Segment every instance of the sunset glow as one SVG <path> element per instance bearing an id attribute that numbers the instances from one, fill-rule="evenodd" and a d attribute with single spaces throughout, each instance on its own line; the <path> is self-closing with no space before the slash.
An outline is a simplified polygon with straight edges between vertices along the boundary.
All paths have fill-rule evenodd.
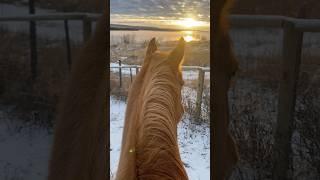
<path id="1" fill-rule="evenodd" d="M 177 25 L 189 28 L 201 26 L 204 26 L 204 23 L 200 21 L 195 20 L 192 18 L 185 18 L 181 20 L 179 20 L 175 23 L 177 23 Z"/>
<path id="2" fill-rule="evenodd" d="M 184 36 L 184 40 L 187 42 L 193 41 L 194 39 L 192 36 L 188 35 L 186 36 Z"/>
<path id="3" fill-rule="evenodd" d="M 182 18 L 176 19 L 173 17 L 169 17 L 166 19 L 161 18 L 163 17 L 140 17 L 124 15 L 111 15 L 111 23 L 117 24 L 121 24 L 139 26 L 150 26 L 162 28 L 180 29 L 189 30 L 208 30 L 210 26 L 209 22 L 197 20 L 192 18 Z"/>
<path id="4" fill-rule="evenodd" d="M 194 41 L 195 39 L 193 36 L 193 31 L 185 31 L 183 36 L 186 42 Z"/>
<path id="5" fill-rule="evenodd" d="M 110 0 L 111 6 L 111 12 L 110 17 L 111 24 L 128 25 L 133 26 L 137 26 L 154 27 L 166 29 L 193 30 L 201 30 L 208 31 L 210 28 L 210 0 L 205 0 L 188 2 L 182 1 L 168 1 L 154 0 L 150 1 L 136 0 Z"/>

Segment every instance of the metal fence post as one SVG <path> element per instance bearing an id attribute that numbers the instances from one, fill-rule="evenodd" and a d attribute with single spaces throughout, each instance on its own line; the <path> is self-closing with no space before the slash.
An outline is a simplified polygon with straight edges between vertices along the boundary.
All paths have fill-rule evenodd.
<path id="1" fill-rule="evenodd" d="M 274 163 L 273 172 L 273 180 L 291 179 L 292 174 L 290 173 L 289 168 L 290 162 L 292 162 L 291 156 L 292 152 L 291 147 L 291 141 L 293 130 L 293 126 L 296 96 L 296 89 L 299 72 L 300 65 L 301 61 L 301 51 L 303 36 L 303 32 L 297 31 L 293 22 L 286 21 L 284 22 L 283 53 L 282 72 L 282 76 L 280 82 L 278 105 L 277 128 L 276 126 L 275 140 L 273 152 L 273 165 Z"/>

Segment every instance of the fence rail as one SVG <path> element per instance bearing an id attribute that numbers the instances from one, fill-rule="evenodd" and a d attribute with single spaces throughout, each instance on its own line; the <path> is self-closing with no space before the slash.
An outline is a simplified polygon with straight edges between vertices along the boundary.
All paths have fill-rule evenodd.
<path id="1" fill-rule="evenodd" d="M 85 18 L 87 18 L 92 21 L 94 21 L 98 19 L 100 15 L 99 14 L 87 13 L 56 13 L 54 14 L 42 14 L 38 15 L 38 14 L 22 16 L 4 16 L 0 17 L 0 21 L 48 21 L 67 20 L 81 20 Z"/>
<path id="2" fill-rule="evenodd" d="M 209 67 L 193 66 L 182 66 L 182 70 L 187 71 L 197 70 L 201 70 L 205 72 L 210 72 L 210 68 Z M 110 66 L 110 68 L 115 68 L 115 69 L 119 68 L 117 69 L 122 68 L 120 69 L 125 68 L 141 68 L 141 65 L 124 65 L 120 66 Z"/>
<path id="3" fill-rule="evenodd" d="M 194 117 L 194 118 L 199 119 L 201 116 L 201 110 L 203 93 L 204 85 L 205 74 L 206 72 L 210 72 L 210 68 L 209 67 L 191 66 L 182 66 L 182 70 L 185 71 L 198 71 L 198 76 L 197 87 L 196 92 L 197 90 L 196 103 Z M 108 68 L 115 69 L 119 69 L 119 84 L 121 89 L 122 83 L 122 73 L 121 69 L 130 69 L 130 76 L 132 82 L 132 71 L 131 69 L 135 69 L 136 73 L 136 74 L 140 71 L 138 70 L 142 67 L 139 65 L 122 65 L 118 66 L 111 66 Z"/>
<path id="4" fill-rule="evenodd" d="M 52 14 L 33 14 L 21 16 L 4 16 L 0 17 L 0 22 L 24 21 L 30 22 L 34 24 L 38 21 L 63 21 L 64 23 L 65 34 L 67 54 L 67 62 L 70 69 L 72 60 L 71 57 L 71 53 L 69 29 L 69 25 L 68 21 L 74 20 L 78 20 L 82 21 L 83 35 L 83 42 L 87 41 L 90 37 L 92 32 L 92 22 L 97 20 L 101 15 L 97 14 L 89 13 L 56 13 Z M 35 79 L 37 76 L 37 56 L 36 52 L 37 52 L 36 42 L 37 36 L 33 35 L 31 39 L 30 37 L 30 42 L 35 42 L 30 47 L 32 53 L 31 54 L 30 64 L 31 68 L 32 79 Z M 30 34 L 32 34 L 31 31 Z"/>
<path id="5" fill-rule="evenodd" d="M 230 21 L 231 27 L 243 27 L 248 28 L 253 27 L 274 28 L 284 28 L 287 23 L 293 24 L 294 28 L 298 31 L 307 32 L 320 32 L 320 19 L 301 19 L 282 16 L 268 15 L 231 15 L 230 17 Z"/>
<path id="6" fill-rule="evenodd" d="M 92 30 L 92 22 L 97 20 L 101 15 L 100 14 L 88 13 L 57 13 L 53 14 L 45 14 L 37 15 L 37 14 L 21 16 L 4 16 L 0 17 L 0 22 L 17 21 L 65 21 L 67 22 L 71 20 L 81 20 L 83 23 L 83 37 L 84 41 L 88 40 L 91 34 Z"/>

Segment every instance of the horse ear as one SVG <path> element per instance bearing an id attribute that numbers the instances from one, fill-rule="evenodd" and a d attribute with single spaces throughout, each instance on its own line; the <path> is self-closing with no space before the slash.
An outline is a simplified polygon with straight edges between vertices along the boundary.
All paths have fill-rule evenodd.
<path id="1" fill-rule="evenodd" d="M 173 66 L 178 67 L 181 65 L 183 60 L 185 48 L 185 42 L 183 37 L 181 37 L 179 41 L 177 46 L 176 47 L 170 54 L 168 57 L 168 60 Z"/>
<path id="2" fill-rule="evenodd" d="M 148 56 L 152 55 L 157 49 L 156 40 L 157 39 L 153 38 L 152 39 L 149 43 L 146 54 Z"/>

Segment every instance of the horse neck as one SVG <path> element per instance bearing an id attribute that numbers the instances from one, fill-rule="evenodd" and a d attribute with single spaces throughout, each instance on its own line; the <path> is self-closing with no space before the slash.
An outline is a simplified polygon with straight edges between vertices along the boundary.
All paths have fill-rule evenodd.
<path id="1" fill-rule="evenodd" d="M 91 39 L 86 44 L 79 54 L 72 66 L 72 69 L 64 95 L 61 97 L 55 129 L 54 139 L 50 163 L 48 180 L 75 180 L 90 179 L 95 180 L 104 178 L 106 166 L 104 147 L 105 143 L 104 126 L 106 119 L 105 113 L 106 109 L 106 105 L 105 101 L 106 97 L 106 74 L 105 67 L 107 67 L 106 54 L 107 47 L 105 42 L 106 32 L 105 14 L 99 21 L 97 25 L 96 30 Z"/>
<path id="2" fill-rule="evenodd" d="M 130 153 L 130 149 L 134 149 L 136 142 L 136 131 L 137 121 L 140 115 L 139 111 L 140 97 L 145 72 L 145 68 L 142 68 L 139 74 L 137 75 L 132 84 L 129 92 L 128 97 L 126 112 L 123 132 L 122 139 L 122 143 L 119 162 L 116 177 L 117 180 L 127 179 L 130 180 L 136 180 L 136 167 L 135 163 L 136 158 L 134 153 Z"/>
<path id="3" fill-rule="evenodd" d="M 140 117 L 137 127 L 138 136 L 136 142 L 136 154 L 137 174 L 139 178 L 148 178 L 157 179 L 165 177 L 176 179 L 188 179 L 180 157 L 177 139 L 177 124 L 181 115 L 177 107 L 181 104 L 181 99 L 179 99 L 180 91 L 179 85 L 172 80 L 175 78 L 164 70 L 155 75 L 150 77 L 150 81 L 146 85 L 141 99 L 143 99 Z"/>
<path id="4" fill-rule="evenodd" d="M 161 174 L 171 172 L 173 169 L 173 174 L 169 175 L 178 179 L 180 177 L 187 177 L 180 158 L 177 140 L 177 122 L 180 115 L 177 115 L 176 109 L 177 103 L 182 103 L 177 100 L 178 88 L 174 83 L 168 80 L 169 78 L 160 79 L 155 78 L 156 74 L 148 77 L 144 76 L 147 70 L 143 68 L 133 84 L 129 94 L 122 145 L 121 154 L 118 170 L 117 179 L 135 177 L 149 176 L 155 178 L 159 178 Z M 174 162 L 167 164 L 169 166 L 162 166 L 166 162 Z M 156 153 L 160 156 L 152 156 Z M 161 133 L 157 134 L 158 129 Z M 171 169 L 164 169 L 164 167 L 169 168 Z"/>

